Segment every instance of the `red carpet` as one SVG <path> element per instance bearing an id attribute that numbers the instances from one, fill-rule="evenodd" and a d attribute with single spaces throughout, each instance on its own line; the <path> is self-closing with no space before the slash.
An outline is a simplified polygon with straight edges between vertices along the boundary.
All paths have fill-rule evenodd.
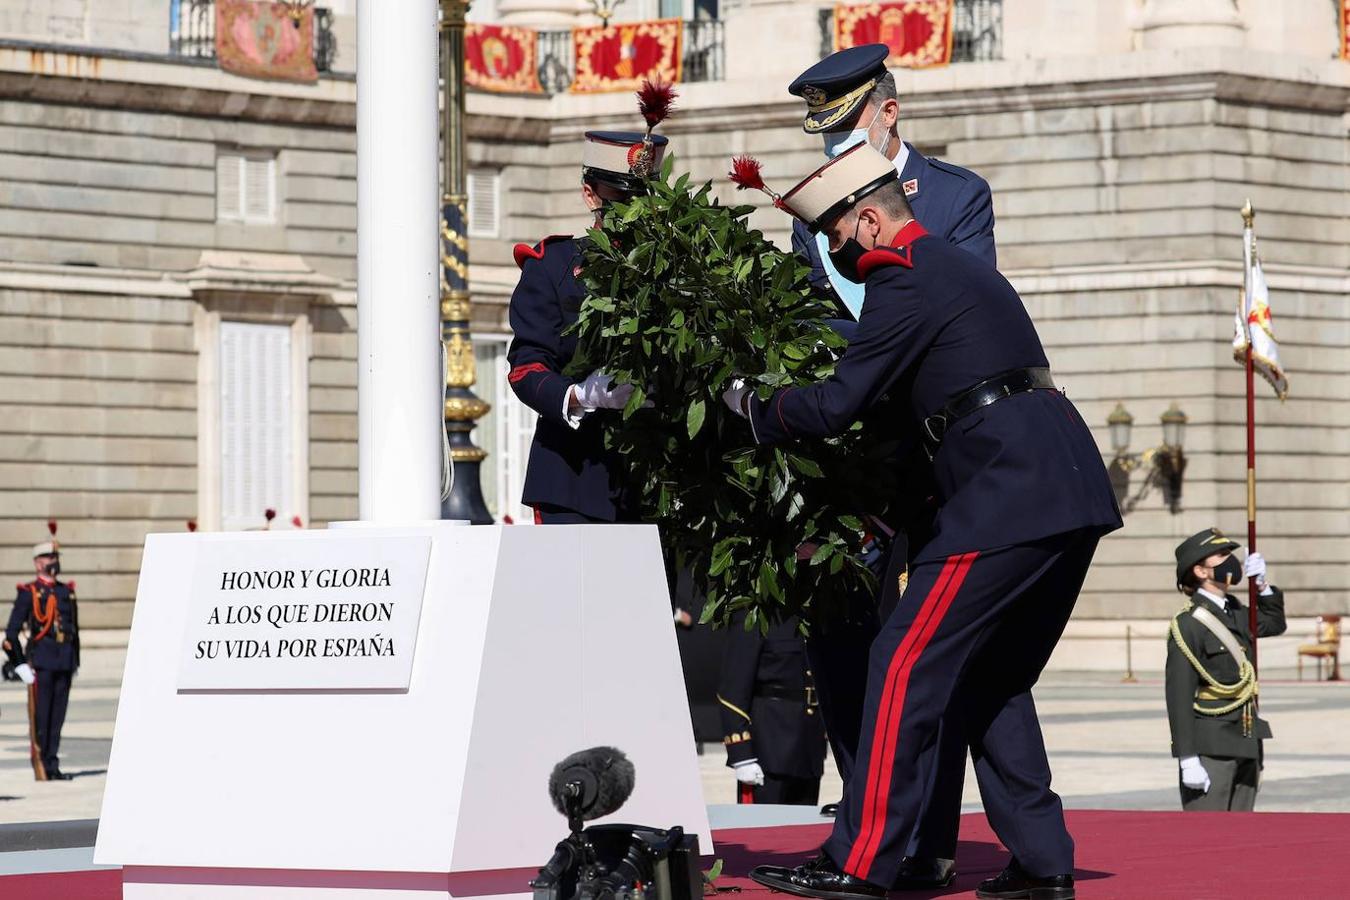
<path id="1" fill-rule="evenodd" d="M 1234 900 L 1343 895 L 1346 875 L 1346 847 L 1350 845 L 1350 814 L 1216 813 L 1070 811 L 1067 818 L 1077 843 L 1079 897 L 1088 898 Z M 745 894 L 769 894 L 744 876 L 755 863 L 793 863 L 812 853 L 829 832 L 829 825 L 724 830 L 715 834 L 725 867 L 719 886 L 739 886 Z M 28 900 L 116 900 L 120 897 L 120 873 L 113 871 L 0 877 L 0 897 Z M 1002 870 L 1008 856 L 993 836 L 981 814 L 963 817 L 958 866 L 961 873 L 952 889 L 935 893 L 905 893 L 896 897 L 969 897 L 978 881 Z"/>

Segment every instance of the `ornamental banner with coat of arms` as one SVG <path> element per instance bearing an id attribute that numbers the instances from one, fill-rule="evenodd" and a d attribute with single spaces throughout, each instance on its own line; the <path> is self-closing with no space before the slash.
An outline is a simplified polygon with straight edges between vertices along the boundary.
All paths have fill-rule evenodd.
<path id="1" fill-rule="evenodd" d="M 954 0 L 895 0 L 886 3 L 836 4 L 834 12 L 834 50 L 876 43 L 886 44 L 891 51 L 887 61 L 887 67 L 923 68 L 947 65 L 951 62 L 953 33 Z"/>
<path id="2" fill-rule="evenodd" d="M 574 93 L 593 93 L 637 90 L 645 80 L 679 82 L 681 73 L 683 24 L 679 18 L 637 22 L 616 23 L 606 26 L 575 28 L 572 32 L 575 66 L 575 77 L 570 90 Z"/>
<path id="3" fill-rule="evenodd" d="M 470 87 L 485 91 L 505 93 L 542 93 L 542 87 L 538 79 L 538 33 L 532 29 L 507 26 L 467 23 L 465 34 L 465 80 Z"/>
<path id="4" fill-rule="evenodd" d="M 1340 59 L 1350 61 L 1350 0 L 1341 0 L 1339 8 Z"/>
<path id="5" fill-rule="evenodd" d="M 312 83 L 319 79 L 314 57 L 315 11 L 311 5 L 295 11 L 283 3 L 246 0 L 215 0 L 215 42 L 217 59 L 221 69 L 242 76 Z"/>

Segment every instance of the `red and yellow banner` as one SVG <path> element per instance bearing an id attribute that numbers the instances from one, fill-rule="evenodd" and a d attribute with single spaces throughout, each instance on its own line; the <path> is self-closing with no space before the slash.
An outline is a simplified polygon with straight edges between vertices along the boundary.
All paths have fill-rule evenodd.
<path id="1" fill-rule="evenodd" d="M 486 91 L 508 93 L 542 93 L 542 87 L 538 79 L 538 35 L 535 30 L 517 27 L 468 23 L 465 32 L 465 80 L 470 87 Z"/>
<path id="2" fill-rule="evenodd" d="M 1340 57 L 1344 60 L 1350 60 L 1350 0 L 1341 0 L 1339 9 Z"/>
<path id="3" fill-rule="evenodd" d="M 679 82 L 681 73 L 683 24 L 681 19 L 662 19 L 573 29 L 572 35 L 576 73 L 570 90 L 575 93 L 592 93 L 637 90 L 646 79 Z"/>
<path id="4" fill-rule="evenodd" d="M 951 62 L 954 0 L 891 0 L 891 2 L 854 4 L 837 3 L 834 12 L 834 50 L 875 43 L 885 43 L 891 51 L 887 61 L 889 67 L 923 68 L 947 65 Z"/>
<path id="5" fill-rule="evenodd" d="M 294 12 L 283 3 L 248 0 L 216 0 L 215 42 L 217 59 L 221 69 L 243 76 L 302 82 L 317 82 L 318 74 L 314 59 L 314 11 L 311 5 Z"/>

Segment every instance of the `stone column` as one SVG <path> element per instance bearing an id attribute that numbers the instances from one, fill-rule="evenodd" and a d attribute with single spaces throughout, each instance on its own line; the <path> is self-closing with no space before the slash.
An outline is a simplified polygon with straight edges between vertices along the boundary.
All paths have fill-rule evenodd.
<path id="1" fill-rule="evenodd" d="M 1245 25 L 1240 17 L 1234 0 L 1147 0 L 1140 19 L 1143 49 L 1161 49 L 1185 47 L 1242 47 L 1245 42 Z"/>

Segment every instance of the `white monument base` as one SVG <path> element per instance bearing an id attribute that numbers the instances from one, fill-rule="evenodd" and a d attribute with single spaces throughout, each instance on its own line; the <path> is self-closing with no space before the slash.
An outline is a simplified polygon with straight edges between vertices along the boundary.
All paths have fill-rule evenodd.
<path id="1" fill-rule="evenodd" d="M 551 806 L 545 785 L 554 764 L 572 752 L 602 744 L 621 748 L 637 767 L 636 789 L 614 820 L 663 827 L 679 825 L 698 836 L 704 854 L 712 849 L 656 529 L 651 526 L 456 527 L 433 523 L 355 531 L 150 535 L 146 543 L 94 860 L 124 867 L 125 898 L 420 898 L 524 895 L 530 877 L 566 833 L 566 822 Z M 407 538 L 411 558 L 417 546 L 431 546 L 408 686 L 402 689 L 243 689 L 179 690 L 180 677 L 190 683 L 185 654 L 204 626 L 200 586 L 211 578 L 209 561 L 239 556 L 239 548 L 275 562 L 280 552 L 309 563 L 329 545 L 345 554 L 334 566 L 360 564 L 350 551 L 352 538 Z M 267 591 L 251 599 L 264 604 L 288 599 Z"/>

